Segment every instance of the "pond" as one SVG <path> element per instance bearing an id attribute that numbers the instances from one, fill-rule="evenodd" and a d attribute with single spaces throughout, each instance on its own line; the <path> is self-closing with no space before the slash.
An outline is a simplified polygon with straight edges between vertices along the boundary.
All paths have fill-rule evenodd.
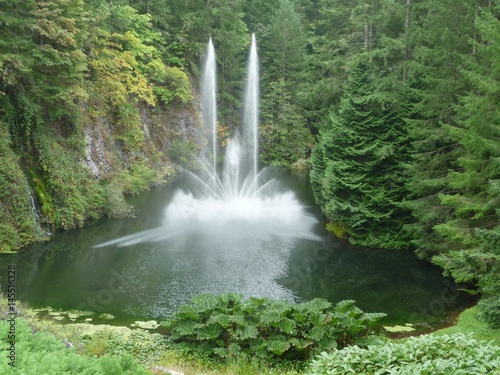
<path id="1" fill-rule="evenodd" d="M 188 227 L 182 219 L 186 213 L 178 207 L 179 196 L 190 198 L 186 188 L 194 188 L 189 174 L 181 174 L 166 186 L 132 197 L 129 201 L 137 210 L 136 218 L 125 219 L 101 219 L 76 230 L 55 233 L 51 241 L 27 247 L 15 254 L 5 254 L 0 257 L 0 268 L 6 270 L 8 264 L 17 264 L 17 298 L 34 308 L 49 307 L 65 310 L 75 309 L 110 314 L 116 317 L 113 324 L 128 324 L 136 320 L 163 319 L 172 315 L 178 306 L 199 293 L 237 292 L 247 296 L 268 297 L 298 302 L 320 297 L 335 303 L 344 299 L 353 299 L 364 312 L 386 312 L 385 324 L 404 324 L 410 322 L 426 330 L 446 324 L 453 313 L 467 304 L 467 298 L 450 279 L 442 277 L 440 269 L 416 258 L 412 252 L 369 249 L 350 246 L 336 239 L 325 230 L 325 222 L 313 199 L 307 176 L 287 171 L 271 170 L 283 200 L 279 215 L 264 211 L 261 216 L 248 221 L 229 215 L 227 220 L 221 221 L 214 217 L 197 220 Z M 0 281 L 5 294 L 7 272 L 0 272 Z M 290 202 L 300 205 L 301 212 L 290 211 Z M 181 209 L 201 203 L 195 201 Z M 264 209 L 271 204 L 264 200 Z"/>

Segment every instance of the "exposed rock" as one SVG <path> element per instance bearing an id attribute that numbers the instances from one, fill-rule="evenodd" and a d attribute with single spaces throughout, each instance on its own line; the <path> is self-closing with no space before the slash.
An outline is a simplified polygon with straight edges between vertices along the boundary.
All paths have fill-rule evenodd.
<path id="1" fill-rule="evenodd" d="M 106 149 L 112 149 L 112 145 L 106 144 L 111 142 L 112 136 L 111 123 L 106 119 L 101 118 L 96 123 L 86 126 L 84 130 L 85 144 L 85 158 L 83 162 L 91 171 L 96 178 L 100 178 L 105 174 L 111 172 L 113 169 L 106 153 Z"/>

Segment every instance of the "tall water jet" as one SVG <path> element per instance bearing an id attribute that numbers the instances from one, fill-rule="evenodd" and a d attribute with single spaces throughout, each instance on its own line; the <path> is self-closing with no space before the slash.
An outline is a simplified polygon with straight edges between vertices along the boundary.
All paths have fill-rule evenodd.
<path id="1" fill-rule="evenodd" d="M 248 147 L 252 160 L 253 190 L 257 189 L 257 181 L 256 181 L 258 169 L 258 116 L 259 110 L 258 106 L 259 100 L 259 72 L 257 48 L 255 34 L 252 34 L 251 48 L 248 63 L 248 74 L 246 86 L 244 113 L 244 124 L 245 142 Z"/>
<path id="2" fill-rule="evenodd" d="M 204 123 L 205 123 L 211 133 L 211 144 L 209 143 L 212 154 L 212 171 L 211 171 L 213 182 L 212 180 L 214 190 L 216 189 L 217 161 L 217 117 L 216 94 L 216 60 L 215 51 L 211 37 L 207 47 L 207 54 L 205 60 L 202 76 L 202 111 Z"/>
<path id="3" fill-rule="evenodd" d="M 183 236 L 200 236 L 208 241 L 219 240 L 232 240 L 236 249 L 246 246 L 241 243 L 250 238 L 261 241 L 280 238 L 285 241 L 292 238 L 315 240 L 319 238 L 311 231 L 317 220 L 306 212 L 304 207 L 297 199 L 292 191 L 283 188 L 276 180 L 263 178 L 267 175 L 266 169 L 258 172 L 258 138 L 259 68 L 255 35 L 253 34 L 249 58 L 241 136 L 230 139 L 227 145 L 222 171 L 217 172 L 217 119 L 216 96 L 216 59 L 214 47 L 211 38 L 208 44 L 207 53 L 202 76 L 202 101 L 203 119 L 211 134 L 208 141 L 212 151 L 212 166 L 204 168 L 207 176 L 187 172 L 193 184 L 190 193 L 179 188 L 165 210 L 165 221 L 159 228 L 148 230 L 103 243 L 95 247 L 115 245 L 126 246 L 141 242 L 153 242 L 170 241 Z"/>

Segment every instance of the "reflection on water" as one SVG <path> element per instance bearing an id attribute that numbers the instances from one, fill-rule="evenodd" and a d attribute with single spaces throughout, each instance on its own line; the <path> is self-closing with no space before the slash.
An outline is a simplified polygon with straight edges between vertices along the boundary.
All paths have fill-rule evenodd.
<path id="1" fill-rule="evenodd" d="M 118 322 L 167 317 L 180 305 L 198 293 L 219 293 L 233 291 L 249 296 L 262 296 L 298 301 L 322 297 L 334 302 L 344 299 L 354 299 L 362 310 L 387 313 L 390 322 L 421 321 L 436 324 L 442 323 L 447 314 L 466 303 L 450 281 L 441 277 L 439 269 L 419 260 L 411 253 L 347 247 L 327 234 L 318 209 L 314 204 L 306 177 L 276 172 L 276 178 L 294 191 L 294 198 L 307 210 L 303 212 L 286 211 L 290 206 L 283 205 L 285 216 L 265 215 L 255 222 L 229 220 L 224 226 L 209 217 L 187 229 L 180 213 L 168 218 L 169 211 L 179 199 L 172 192 L 188 183 L 185 176 L 181 176 L 168 187 L 134 197 L 130 202 L 139 210 L 137 219 L 103 220 L 92 223 L 83 229 L 55 234 L 51 242 L 28 247 L 15 256 L 0 256 L 0 267 L 15 261 L 18 269 L 18 298 L 35 307 L 50 306 L 63 309 L 76 309 L 110 313 L 118 317 Z M 297 235 L 272 235 L 281 229 L 303 231 Z M 303 227 L 287 227 L 286 219 L 295 224 L 300 213 Z M 181 223 L 175 231 L 170 231 L 176 222 Z M 186 192 L 182 199 L 191 199 Z M 249 235 L 256 232 L 266 235 Z M 143 240 L 137 241 L 140 232 Z"/>

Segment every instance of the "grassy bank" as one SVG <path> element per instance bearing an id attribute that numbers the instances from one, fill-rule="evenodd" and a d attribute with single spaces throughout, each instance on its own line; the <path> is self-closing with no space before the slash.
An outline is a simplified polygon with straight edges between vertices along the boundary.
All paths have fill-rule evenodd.
<path id="1" fill-rule="evenodd" d="M 492 341 L 494 345 L 500 346 L 500 329 L 492 329 L 488 324 L 481 320 L 479 307 L 474 305 L 474 307 L 467 309 L 460 314 L 455 325 L 437 331 L 432 334 L 437 335 L 450 335 L 457 333 L 471 334 L 474 339 L 479 340 Z"/>

